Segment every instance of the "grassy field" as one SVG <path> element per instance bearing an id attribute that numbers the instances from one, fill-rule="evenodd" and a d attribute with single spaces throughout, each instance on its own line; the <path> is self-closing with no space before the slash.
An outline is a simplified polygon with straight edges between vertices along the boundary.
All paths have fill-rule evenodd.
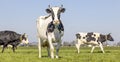
<path id="1" fill-rule="evenodd" d="M 90 53 L 91 48 L 87 47 L 82 47 L 80 52 L 82 53 L 78 54 L 76 52 L 76 48 L 74 47 L 61 47 L 60 52 L 59 51 L 60 58 L 58 59 L 51 59 L 47 57 L 47 53 L 46 48 L 43 48 L 42 53 L 43 58 L 42 56 L 42 58 L 38 58 L 38 51 L 37 47 L 18 47 L 18 48 L 14 54 L 11 49 L 8 48 L 7 50 L 6 48 L 4 53 L 0 53 L 0 62 L 120 62 L 120 47 L 106 47 L 104 48 L 106 53 L 105 54 L 101 53 L 100 49 L 98 48 L 97 47 L 94 51 L 94 53 Z M 1 51 L 1 46 L 0 49 Z"/>

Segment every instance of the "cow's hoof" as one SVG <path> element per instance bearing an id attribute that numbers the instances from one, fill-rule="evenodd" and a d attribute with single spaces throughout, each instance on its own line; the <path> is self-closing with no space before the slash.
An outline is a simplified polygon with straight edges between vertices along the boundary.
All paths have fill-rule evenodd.
<path id="1" fill-rule="evenodd" d="M 59 58 L 59 56 L 56 56 L 56 58 Z"/>
<path id="2" fill-rule="evenodd" d="M 41 56 L 38 57 L 41 58 Z"/>

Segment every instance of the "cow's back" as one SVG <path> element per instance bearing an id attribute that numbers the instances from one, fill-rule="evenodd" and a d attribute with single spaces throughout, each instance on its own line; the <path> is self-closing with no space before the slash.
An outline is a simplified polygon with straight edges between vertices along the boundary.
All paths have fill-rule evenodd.
<path id="1" fill-rule="evenodd" d="M 0 40 L 4 42 L 5 41 L 10 41 L 19 39 L 20 35 L 20 34 L 15 33 L 17 32 L 9 31 L 0 31 Z"/>
<path id="2" fill-rule="evenodd" d="M 83 44 L 86 43 L 88 44 L 91 43 L 89 44 L 93 43 L 97 44 L 97 42 L 100 36 L 100 33 L 89 32 L 87 33 L 79 32 L 78 35 L 80 36 L 78 40 L 80 40 L 78 41 Z"/>

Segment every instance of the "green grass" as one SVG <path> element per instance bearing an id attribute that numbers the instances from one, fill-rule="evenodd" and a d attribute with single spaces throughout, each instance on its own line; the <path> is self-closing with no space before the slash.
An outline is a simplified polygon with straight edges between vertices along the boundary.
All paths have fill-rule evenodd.
<path id="1" fill-rule="evenodd" d="M 42 56 L 42 58 L 38 58 L 38 51 L 37 47 L 18 47 L 18 48 L 14 54 L 10 48 L 4 50 L 6 51 L 4 53 L 0 53 L 0 62 L 120 62 L 120 47 L 105 47 L 104 49 L 106 53 L 105 54 L 101 53 L 100 49 L 98 48 L 97 47 L 94 51 L 94 53 L 90 53 L 91 48 L 87 47 L 82 47 L 80 52 L 78 55 L 75 47 L 61 47 L 60 52 L 59 51 L 60 58 L 58 59 L 49 59 L 51 58 L 47 57 L 47 53 L 46 48 L 43 48 L 42 53 L 43 58 Z M 3 48 L 0 48 L 0 52 L 1 50 Z"/>

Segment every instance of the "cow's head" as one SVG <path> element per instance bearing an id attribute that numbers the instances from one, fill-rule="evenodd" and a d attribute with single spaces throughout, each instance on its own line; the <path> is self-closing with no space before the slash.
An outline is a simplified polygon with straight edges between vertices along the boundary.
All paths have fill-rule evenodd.
<path id="1" fill-rule="evenodd" d="M 61 7 L 50 7 L 50 6 L 49 4 L 49 8 L 46 9 L 46 12 L 52 16 L 53 25 L 54 24 L 59 24 L 61 22 L 60 19 L 60 14 L 65 12 L 65 7 L 64 9 L 62 4 Z"/>
<path id="2" fill-rule="evenodd" d="M 107 40 L 111 41 L 115 41 L 114 40 L 111 35 L 111 33 L 107 34 Z"/>
<path id="3" fill-rule="evenodd" d="M 27 34 L 23 33 L 25 34 L 21 35 L 20 39 L 21 41 L 21 43 L 28 44 L 29 43 Z"/>

